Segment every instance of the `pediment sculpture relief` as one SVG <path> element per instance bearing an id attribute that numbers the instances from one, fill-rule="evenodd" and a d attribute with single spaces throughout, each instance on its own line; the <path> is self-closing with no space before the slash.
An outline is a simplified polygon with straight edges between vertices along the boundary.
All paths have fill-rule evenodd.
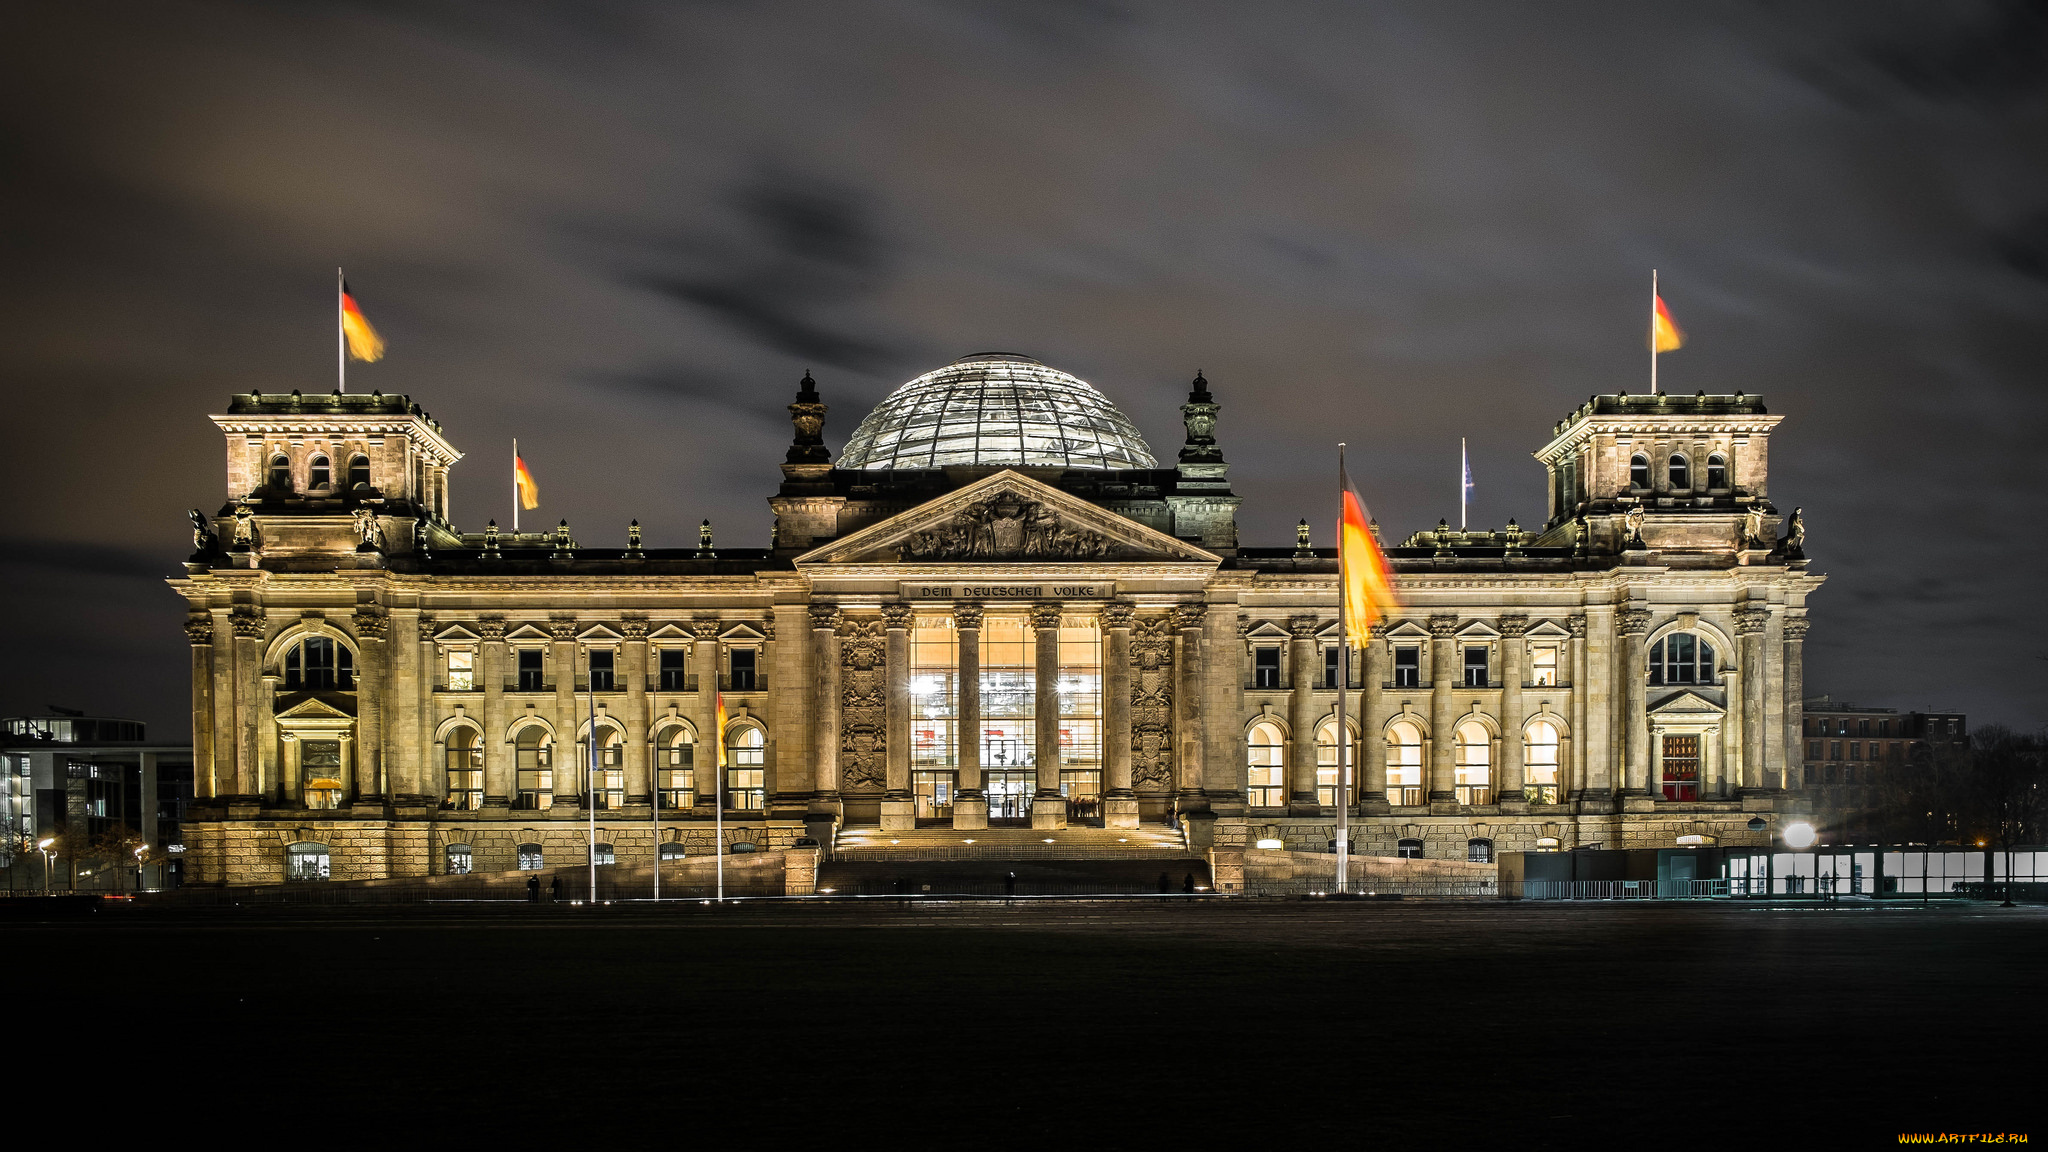
<path id="1" fill-rule="evenodd" d="M 1100 535 L 1064 521 L 1057 509 L 1012 493 L 1004 493 L 973 503 L 944 524 L 910 535 L 899 544 L 904 560 L 1038 559 L 1061 560 L 1101 559 L 1119 546 Z"/>

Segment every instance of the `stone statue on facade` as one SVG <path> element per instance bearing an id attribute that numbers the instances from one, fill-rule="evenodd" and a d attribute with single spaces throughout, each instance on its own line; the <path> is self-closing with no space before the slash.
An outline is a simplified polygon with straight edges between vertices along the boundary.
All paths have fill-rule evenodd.
<path id="1" fill-rule="evenodd" d="M 239 504 L 235 507 L 232 548 L 236 551 L 250 551 L 255 545 L 255 524 L 253 511 L 245 504 Z"/>
<path id="2" fill-rule="evenodd" d="M 193 539 L 196 556 L 206 556 L 215 554 L 219 547 L 218 537 L 207 518 L 198 508 L 188 510 L 188 517 L 193 527 Z"/>
<path id="3" fill-rule="evenodd" d="M 947 559 L 1098 559 L 1110 552 L 1111 542 L 1093 534 L 1065 526 L 1057 510 L 1007 492 L 968 506 L 947 522 L 911 535 L 900 544 L 903 557 L 908 560 Z"/>
<path id="4" fill-rule="evenodd" d="M 1803 547 L 1806 533 L 1803 518 L 1803 507 L 1795 507 L 1786 525 L 1785 547 L 1789 556 L 1803 556 Z"/>
<path id="5" fill-rule="evenodd" d="M 381 551 L 382 533 L 377 523 L 375 513 L 366 507 L 358 506 L 352 514 L 353 531 L 359 541 L 357 551 L 362 552 Z"/>
<path id="6" fill-rule="evenodd" d="M 1644 511 L 1640 506 L 1630 507 L 1625 515 L 1626 535 L 1625 546 L 1629 548 L 1641 548 L 1645 546 L 1642 534 L 1642 529 L 1646 516 Z"/>
<path id="7" fill-rule="evenodd" d="M 1761 508 L 1752 506 L 1743 516 L 1739 529 L 1738 547 L 1742 549 L 1756 548 L 1764 543 L 1763 530 L 1764 515 Z"/>

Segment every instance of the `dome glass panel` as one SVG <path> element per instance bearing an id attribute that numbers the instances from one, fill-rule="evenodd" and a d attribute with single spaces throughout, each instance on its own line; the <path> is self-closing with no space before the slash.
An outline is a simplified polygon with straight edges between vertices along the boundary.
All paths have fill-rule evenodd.
<path id="1" fill-rule="evenodd" d="M 1010 465 L 1110 469 L 1151 469 L 1159 466 L 1135 426 L 1102 393 L 1077 377 L 1014 354 L 978 354 L 915 378 L 892 393 L 861 422 L 840 457 L 839 468 L 864 470 L 937 468 L 952 465 Z"/>

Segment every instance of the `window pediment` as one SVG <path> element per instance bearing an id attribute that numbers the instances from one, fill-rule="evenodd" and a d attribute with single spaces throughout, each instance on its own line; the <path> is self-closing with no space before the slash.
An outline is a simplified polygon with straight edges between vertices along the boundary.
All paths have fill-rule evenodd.
<path id="1" fill-rule="evenodd" d="M 460 623 L 451 623 L 434 633 L 432 637 L 435 642 L 441 644 L 466 644 L 475 643 L 481 640 L 481 635 Z"/>
<path id="2" fill-rule="evenodd" d="M 541 641 L 552 642 L 553 638 L 552 634 L 545 629 L 535 624 L 528 622 L 508 631 L 505 637 L 506 641 L 521 641 L 526 642 Z"/>
<path id="3" fill-rule="evenodd" d="M 1650 715 L 1667 718 L 1688 717 L 1718 717 L 1726 714 L 1726 709 L 1696 692 L 1687 690 L 1678 692 L 1647 710 Z"/>

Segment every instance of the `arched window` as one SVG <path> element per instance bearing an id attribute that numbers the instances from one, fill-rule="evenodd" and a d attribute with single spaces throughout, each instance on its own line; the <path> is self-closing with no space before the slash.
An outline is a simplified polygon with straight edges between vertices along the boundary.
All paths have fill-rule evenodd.
<path id="1" fill-rule="evenodd" d="M 598 742 L 597 761 L 593 778 L 593 804 L 602 809 L 615 809 L 624 807 L 623 760 L 624 734 L 606 724 L 597 729 Z M 584 744 L 584 755 L 587 764 L 588 745 Z"/>
<path id="2" fill-rule="evenodd" d="M 1247 737 L 1247 803 L 1253 807 L 1279 807 L 1285 804 L 1285 755 L 1284 740 L 1279 726 L 1267 721 L 1261 721 L 1252 725 Z"/>
<path id="3" fill-rule="evenodd" d="M 1709 490 L 1723 490 L 1728 488 L 1727 465 L 1726 458 L 1719 454 L 1709 456 L 1707 464 L 1707 486 Z"/>
<path id="4" fill-rule="evenodd" d="M 1484 805 L 1493 803 L 1490 756 L 1491 748 L 1491 734 L 1483 724 L 1469 720 L 1456 729 L 1454 786 L 1458 803 L 1470 805 Z"/>
<path id="5" fill-rule="evenodd" d="M 1340 746 L 1336 720 L 1332 717 L 1318 728 L 1316 747 L 1318 804 L 1333 808 L 1337 803 L 1338 779 L 1338 761 Z M 1344 764 L 1349 767 L 1355 760 L 1349 740 L 1343 742 L 1342 751 Z M 1356 785 L 1355 778 L 1350 784 Z"/>
<path id="6" fill-rule="evenodd" d="M 607 843 L 597 843 L 592 848 L 593 863 L 598 866 L 608 866 L 616 864 L 616 855 L 614 845 Z"/>
<path id="7" fill-rule="evenodd" d="M 552 805 L 554 786 L 551 758 L 551 743 L 545 730 L 537 725 L 528 725 L 519 731 L 515 739 L 516 807 L 523 809 L 543 810 Z"/>
<path id="8" fill-rule="evenodd" d="M 309 489 L 317 490 L 327 488 L 331 482 L 331 471 L 329 459 L 324 455 L 317 455 L 311 458 L 309 469 Z"/>
<path id="9" fill-rule="evenodd" d="M 269 487 L 278 492 L 288 492 L 292 490 L 290 461 L 287 456 L 280 454 L 271 459 L 269 467 Z"/>
<path id="10" fill-rule="evenodd" d="M 310 636 L 288 650 L 284 659 L 284 689 L 288 691 L 353 691 L 353 654 L 346 646 L 326 636 Z"/>
<path id="11" fill-rule="evenodd" d="M 287 846 L 285 880 L 290 881 L 318 881 L 330 879 L 331 874 L 331 855 L 327 845 L 315 842 L 296 842 Z"/>
<path id="12" fill-rule="evenodd" d="M 450 732 L 446 741 L 447 806 L 456 810 L 470 811 L 482 809 L 483 792 L 483 755 L 476 729 L 461 727 Z"/>
<path id="13" fill-rule="evenodd" d="M 362 455 L 357 455 L 351 458 L 348 469 L 347 484 L 351 491 L 368 488 L 370 484 L 370 466 L 368 458 Z"/>
<path id="14" fill-rule="evenodd" d="M 1494 862 L 1494 847 L 1492 841 L 1487 839 L 1473 839 L 1468 841 L 1467 850 L 1467 858 L 1469 862 L 1490 864 Z"/>
<path id="15" fill-rule="evenodd" d="M 1420 729 L 1411 722 L 1397 721 L 1388 728 L 1387 771 L 1387 800 L 1392 805 L 1416 806 L 1423 803 L 1422 758 L 1422 737 Z"/>
<path id="16" fill-rule="evenodd" d="M 1679 631 L 1662 638 L 1652 645 L 1649 660 L 1649 684 L 1653 686 L 1707 684 L 1715 683 L 1716 654 L 1711 644 L 1705 637 Z"/>
<path id="17" fill-rule="evenodd" d="M 727 808 L 731 810 L 765 810 L 765 736 L 761 729 L 751 724 L 734 727 L 727 735 L 727 768 L 725 786 Z"/>
<path id="18" fill-rule="evenodd" d="M 471 846 L 467 844 L 448 844 L 445 850 L 445 873 L 449 875 L 465 875 L 471 873 L 473 866 L 473 859 Z"/>
<path id="19" fill-rule="evenodd" d="M 1674 492 L 1687 492 L 1691 490 L 1691 476 L 1689 462 L 1683 454 L 1673 454 L 1669 459 L 1667 469 L 1670 489 Z"/>
<path id="20" fill-rule="evenodd" d="M 1528 803 L 1555 804 L 1559 798 L 1558 775 L 1561 743 L 1558 728 L 1549 722 L 1538 720 L 1526 725 L 1523 738 L 1525 784 L 1524 797 Z"/>
<path id="21" fill-rule="evenodd" d="M 676 726 L 664 730 L 657 735 L 656 802 L 661 808 L 687 808 L 695 805 L 694 770 L 694 732 L 686 726 Z"/>
<path id="22" fill-rule="evenodd" d="M 685 859 L 685 846 L 682 842 L 668 841 L 661 844 L 659 850 L 659 858 L 664 863 Z"/>
<path id="23" fill-rule="evenodd" d="M 1637 490 L 1647 490 L 1650 486 L 1650 465 L 1648 457 L 1642 454 L 1637 454 L 1632 457 L 1630 464 L 1630 487 Z"/>
<path id="24" fill-rule="evenodd" d="M 1423 843 L 1420 839 L 1404 838 L 1397 841 L 1397 857 L 1405 859 L 1419 859 L 1423 857 Z"/>
<path id="25" fill-rule="evenodd" d="M 542 845 L 537 843 L 522 843 L 517 846 L 516 852 L 518 869 L 531 871 L 545 868 L 544 854 Z"/>

